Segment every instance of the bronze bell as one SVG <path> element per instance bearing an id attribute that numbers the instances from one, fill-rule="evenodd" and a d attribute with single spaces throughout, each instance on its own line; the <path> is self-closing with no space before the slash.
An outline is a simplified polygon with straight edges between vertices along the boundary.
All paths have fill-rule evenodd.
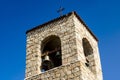
<path id="1" fill-rule="evenodd" d="M 42 68 L 43 72 L 48 70 L 52 68 L 53 68 L 53 63 L 51 61 L 49 56 L 48 55 L 47 53 L 44 58 L 44 61 L 42 63 Z"/>

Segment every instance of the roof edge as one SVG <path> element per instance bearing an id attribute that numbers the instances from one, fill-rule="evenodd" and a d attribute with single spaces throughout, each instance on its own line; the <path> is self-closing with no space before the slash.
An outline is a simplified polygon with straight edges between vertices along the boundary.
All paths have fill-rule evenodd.
<path id="1" fill-rule="evenodd" d="M 49 24 L 55 21 L 57 21 L 65 17 L 71 16 L 70 15 L 74 12 L 70 12 L 70 13 L 64 15 L 56 18 L 54 19 L 44 23 L 35 27 L 31 28 L 31 29 L 26 31 L 26 35 L 29 31 L 30 32 L 39 28 L 45 27 L 44 26 Z"/>
<path id="2" fill-rule="evenodd" d="M 67 17 L 73 14 L 77 17 L 79 21 L 83 24 L 90 33 L 96 40 L 97 41 L 99 40 L 97 38 L 93 33 L 88 27 L 85 23 L 75 11 L 71 11 L 73 12 L 69 12 L 69 13 L 54 19 L 49 21 L 45 23 L 32 28 L 32 29 L 26 31 L 26 34 L 30 32 L 39 28 L 45 27 L 44 26 L 49 24 L 55 21 L 57 21 L 64 18 L 65 17 Z"/>
<path id="3" fill-rule="evenodd" d="M 76 16 L 79 20 L 86 28 L 90 33 L 96 40 L 97 42 L 98 40 L 98 39 L 89 28 L 81 18 L 74 10 L 75 17 Z"/>

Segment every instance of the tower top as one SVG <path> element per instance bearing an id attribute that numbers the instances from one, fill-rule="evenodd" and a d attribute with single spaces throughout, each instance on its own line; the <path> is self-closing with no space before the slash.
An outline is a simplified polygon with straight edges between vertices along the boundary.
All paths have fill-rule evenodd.
<path id="1" fill-rule="evenodd" d="M 97 41 L 99 40 L 97 38 L 93 33 L 88 27 L 86 24 L 81 18 L 75 11 L 71 11 L 73 12 L 69 12 L 69 13 L 56 18 L 45 23 L 32 28 L 32 29 L 27 30 L 26 33 L 26 34 L 39 28 L 41 28 L 47 25 L 60 20 L 64 18 L 68 17 L 72 15 L 76 16 L 78 19 L 86 28 L 96 40 Z"/>
<path id="2" fill-rule="evenodd" d="M 75 80 L 103 80 L 102 77 L 102 72 L 101 67 L 99 54 L 98 47 L 98 43 L 97 39 L 94 35 L 85 24 L 82 20 L 76 13 L 77 12 L 71 12 L 69 13 L 61 16 L 48 22 L 36 27 L 32 29 L 27 31 L 26 39 L 26 65 L 25 80 L 44 80 L 48 79 L 53 80 L 59 79 L 70 80 L 70 79 Z"/>

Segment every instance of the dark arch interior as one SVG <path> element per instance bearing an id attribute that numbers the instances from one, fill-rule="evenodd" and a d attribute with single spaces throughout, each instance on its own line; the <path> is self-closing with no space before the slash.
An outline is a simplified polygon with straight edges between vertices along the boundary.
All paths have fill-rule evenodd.
<path id="1" fill-rule="evenodd" d="M 55 67 L 57 67 L 61 65 L 62 65 L 62 59 L 61 55 L 62 57 L 61 52 L 61 42 L 59 37 L 55 36 L 51 36 L 47 38 L 43 41 L 42 46 L 42 54 L 45 56 L 42 56 L 42 69 L 44 69 L 44 71 L 51 69 Z M 48 56 L 49 58 L 49 60 L 46 60 L 45 57 Z M 45 54 L 47 51 L 48 54 L 47 55 Z"/>
<path id="2" fill-rule="evenodd" d="M 44 42 L 42 48 L 43 46 L 43 52 L 42 50 L 43 54 L 45 51 L 51 51 L 55 49 L 56 48 L 61 46 L 61 42 L 59 38 L 60 37 L 52 36 L 50 37 Z"/>
<path id="3" fill-rule="evenodd" d="M 92 54 L 93 54 L 93 50 L 89 42 L 86 38 L 83 38 L 83 45 L 84 53 L 86 57 Z"/>
<path id="4" fill-rule="evenodd" d="M 92 67 L 94 66 L 94 59 L 93 54 L 93 50 L 89 42 L 86 38 L 83 38 L 82 42 L 83 46 L 84 54 L 86 59 L 86 63 L 85 63 L 87 67 L 89 67 L 92 71 Z"/>

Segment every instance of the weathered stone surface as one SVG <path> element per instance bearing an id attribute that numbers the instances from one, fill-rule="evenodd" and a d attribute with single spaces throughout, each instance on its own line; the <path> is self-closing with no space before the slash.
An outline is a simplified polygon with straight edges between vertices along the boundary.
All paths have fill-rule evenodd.
<path id="1" fill-rule="evenodd" d="M 57 20 L 47 23 L 47 24 L 40 27 L 27 32 L 27 36 L 26 55 L 26 75 L 25 80 L 102 80 L 102 74 L 100 61 L 98 48 L 98 44 L 95 37 L 91 34 L 91 33 L 79 19 L 77 15 L 76 17 L 77 14 L 73 13 L 70 14 L 65 16 Z M 52 35 L 54 35 L 59 37 L 61 41 L 62 60 L 62 65 L 58 67 L 54 68 L 44 72 L 41 72 L 41 62 L 42 64 L 41 57 L 41 53 L 42 55 L 41 49 L 41 45 L 43 40 Z M 86 62 L 86 58 L 84 54 L 83 44 L 82 40 L 84 39 L 82 38 L 86 38 L 89 42 L 92 47 L 93 51 L 93 54 L 86 57 L 88 58 L 90 62 L 90 66 L 88 68 L 85 64 Z"/>
<path id="2" fill-rule="evenodd" d="M 76 62 L 69 64 L 67 64 L 63 66 L 58 67 L 54 69 L 49 70 L 43 73 L 41 73 L 35 76 L 32 76 L 28 78 L 25 79 L 27 80 L 31 79 L 30 80 L 32 79 L 33 80 L 82 80 L 83 77 L 85 80 L 96 80 L 94 74 L 90 72 L 90 71 L 86 66 L 85 68 L 84 64 L 79 61 L 76 61 Z M 74 65 L 80 65 L 78 66 L 74 66 Z M 75 64 L 73 65 L 72 65 L 70 64 Z M 88 79 L 85 79 L 86 78 Z"/>

